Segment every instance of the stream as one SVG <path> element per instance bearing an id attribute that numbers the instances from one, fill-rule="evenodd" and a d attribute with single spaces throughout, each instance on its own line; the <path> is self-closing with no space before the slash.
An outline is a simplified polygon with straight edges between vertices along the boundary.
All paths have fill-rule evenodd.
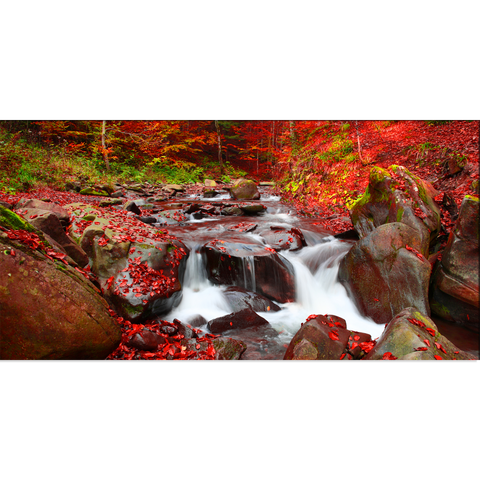
<path id="1" fill-rule="evenodd" d="M 353 241 L 339 240 L 316 224 L 315 219 L 299 217 L 291 207 L 281 202 L 279 197 L 273 196 L 260 189 L 261 200 L 245 202 L 249 204 L 260 203 L 266 207 L 263 213 L 255 215 L 230 216 L 216 215 L 199 218 L 193 214 L 188 214 L 180 221 L 153 214 L 158 221 L 167 223 L 169 232 L 177 237 L 190 248 L 183 285 L 183 295 L 180 304 L 162 318 L 171 322 L 176 318 L 187 325 L 200 314 L 207 321 L 233 312 L 223 292 L 229 285 L 214 285 L 208 278 L 204 255 L 200 251 L 202 246 L 215 239 L 237 246 L 241 253 L 242 265 L 241 274 L 235 280 L 234 284 L 252 291 L 256 290 L 254 254 L 256 250 L 271 246 L 261 234 L 276 229 L 300 229 L 307 246 L 295 251 L 285 250 L 277 251 L 278 255 L 288 260 L 293 267 L 295 280 L 295 301 L 283 303 L 275 302 L 281 309 L 277 311 L 257 311 L 259 315 L 268 321 L 275 331 L 270 328 L 255 328 L 229 330 L 221 335 L 244 341 L 248 345 L 242 359 L 282 359 L 290 341 L 310 314 L 327 314 L 336 315 L 345 319 L 350 330 L 369 333 L 374 340 L 381 335 L 384 327 L 361 315 L 344 288 L 336 279 L 340 261 L 352 247 Z M 164 209 L 179 210 L 192 203 L 205 207 L 239 203 L 225 193 L 213 199 L 195 195 L 185 196 L 157 204 Z M 240 224 L 249 226 L 256 225 L 253 231 L 241 233 L 236 227 Z M 145 201 L 136 201 L 140 207 Z M 276 282 L 273 277 L 267 281 Z"/>

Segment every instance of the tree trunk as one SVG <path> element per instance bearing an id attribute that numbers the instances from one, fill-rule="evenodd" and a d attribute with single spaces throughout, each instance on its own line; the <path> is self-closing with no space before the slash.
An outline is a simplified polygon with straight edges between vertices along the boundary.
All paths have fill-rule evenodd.
<path id="1" fill-rule="evenodd" d="M 102 151 L 106 167 L 106 171 L 110 173 L 110 168 L 108 156 L 108 152 L 106 148 L 105 138 L 106 136 L 106 122 L 104 119 L 102 122 L 102 132 L 101 137 L 102 147 Z"/>
<path id="2" fill-rule="evenodd" d="M 218 141 L 218 153 L 220 168 L 220 175 L 223 176 L 224 172 L 222 154 L 221 137 L 220 126 L 218 122 L 219 121 L 215 121 L 215 125 L 217 133 Z"/>
<path id="3" fill-rule="evenodd" d="M 360 160 L 363 165 L 362 153 L 361 155 L 361 149 L 360 138 L 358 128 L 358 121 L 355 121 L 356 133 L 357 133 L 358 151 Z"/>

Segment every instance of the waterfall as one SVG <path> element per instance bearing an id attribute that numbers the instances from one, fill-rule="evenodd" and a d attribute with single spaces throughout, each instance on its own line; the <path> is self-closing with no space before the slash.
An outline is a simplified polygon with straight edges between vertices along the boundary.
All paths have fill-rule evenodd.
<path id="1" fill-rule="evenodd" d="M 342 284 L 337 279 L 340 261 L 351 248 L 350 244 L 328 236 L 324 242 L 311 247 L 305 247 L 298 252 L 284 252 L 283 255 L 290 261 L 294 268 L 296 285 L 296 302 L 282 305 L 283 309 L 279 312 L 267 313 L 261 313 L 276 329 L 290 335 L 295 334 L 308 316 L 312 314 L 333 314 L 345 319 L 348 329 L 368 333 L 375 339 L 384 331 L 384 325 L 378 325 L 368 318 L 361 315 Z"/>
<path id="2" fill-rule="evenodd" d="M 332 237 L 324 237 L 323 241 L 312 246 L 308 246 L 296 252 L 286 251 L 281 253 L 293 266 L 295 275 L 296 289 L 296 302 L 281 304 L 282 310 L 275 312 L 256 312 L 267 320 L 280 334 L 279 341 L 288 343 L 310 314 L 332 314 L 344 318 L 347 323 L 347 329 L 368 333 L 374 338 L 380 337 L 385 325 L 378 325 L 368 318 L 361 315 L 342 284 L 337 279 L 340 261 L 351 248 L 351 244 Z M 164 318 L 171 321 L 175 318 L 188 324 L 188 319 L 201 314 L 207 321 L 231 313 L 229 305 L 222 293 L 223 288 L 212 284 L 208 279 L 203 257 L 199 252 L 200 245 L 190 245 L 191 251 L 187 261 L 182 302 Z M 238 278 L 238 284 L 251 291 L 256 290 L 254 255 L 242 257 L 242 278 Z"/>

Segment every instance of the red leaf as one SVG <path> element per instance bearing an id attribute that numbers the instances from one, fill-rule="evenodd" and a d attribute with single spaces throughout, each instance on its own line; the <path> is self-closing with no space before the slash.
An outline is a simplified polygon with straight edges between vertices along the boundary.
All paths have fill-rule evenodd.
<path id="1" fill-rule="evenodd" d="M 353 337 L 355 341 L 356 341 L 360 340 L 360 336 L 358 335 L 356 335 Z"/>
<path id="2" fill-rule="evenodd" d="M 345 356 L 347 354 L 343 353 L 340 357 L 339 359 L 342 360 Z"/>
<path id="3" fill-rule="evenodd" d="M 329 334 L 330 339 L 335 341 L 339 339 L 338 333 L 334 331 L 330 331 Z"/>
<path id="4" fill-rule="evenodd" d="M 435 337 L 436 332 L 435 331 L 435 330 L 430 328 L 426 328 L 426 330 L 431 336 Z"/>
<path id="5" fill-rule="evenodd" d="M 12 256 L 16 256 L 16 253 L 14 249 L 12 248 L 10 251 L 10 255 Z"/>
<path id="6" fill-rule="evenodd" d="M 429 340 L 427 339 L 425 339 L 423 340 L 425 344 L 426 344 L 430 347 L 431 346 Z"/>
<path id="7" fill-rule="evenodd" d="M 438 355 L 434 355 L 434 358 L 437 360 L 442 360 L 442 357 Z"/>
<path id="8" fill-rule="evenodd" d="M 382 360 L 396 360 L 397 358 L 390 352 L 385 352 L 382 357 Z"/>
<path id="9" fill-rule="evenodd" d="M 426 347 L 419 347 L 414 350 L 418 351 L 426 351 L 429 349 Z"/>

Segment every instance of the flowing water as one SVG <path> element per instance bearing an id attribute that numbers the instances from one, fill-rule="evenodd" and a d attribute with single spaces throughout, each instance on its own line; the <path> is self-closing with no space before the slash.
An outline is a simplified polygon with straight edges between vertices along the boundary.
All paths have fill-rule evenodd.
<path id="1" fill-rule="evenodd" d="M 242 276 L 236 283 L 251 291 L 256 289 L 254 256 L 247 254 L 260 246 L 269 246 L 265 239 L 256 232 L 271 226 L 295 227 L 301 229 L 308 245 L 299 250 L 277 252 L 292 264 L 295 275 L 296 298 L 294 302 L 279 304 L 281 311 L 256 312 L 276 330 L 277 335 L 259 330 L 252 331 L 232 330 L 223 335 L 245 341 L 249 345 L 243 358 L 282 359 L 289 342 L 310 314 L 330 314 L 345 318 L 348 329 L 368 333 L 374 338 L 379 337 L 385 327 L 361 315 L 337 279 L 340 261 L 352 246 L 351 242 L 338 240 L 316 225 L 314 221 L 296 216 L 287 205 L 281 203 L 279 197 L 263 195 L 259 202 L 267 207 L 265 213 L 253 216 L 228 217 L 220 216 L 194 220 L 189 218 L 176 226 L 169 225 L 168 230 L 186 244 L 191 250 L 187 263 L 183 287 L 183 297 L 181 303 L 163 318 L 170 321 L 175 318 L 187 324 L 200 315 L 208 321 L 232 312 L 223 292 L 226 287 L 212 284 L 208 279 L 204 259 L 199 251 L 202 245 L 215 238 L 238 241 L 244 248 L 242 255 Z M 258 224 L 255 232 L 239 234 L 228 229 L 242 222 Z M 212 203 L 212 199 L 204 199 L 200 197 L 189 197 L 185 203 Z"/>

